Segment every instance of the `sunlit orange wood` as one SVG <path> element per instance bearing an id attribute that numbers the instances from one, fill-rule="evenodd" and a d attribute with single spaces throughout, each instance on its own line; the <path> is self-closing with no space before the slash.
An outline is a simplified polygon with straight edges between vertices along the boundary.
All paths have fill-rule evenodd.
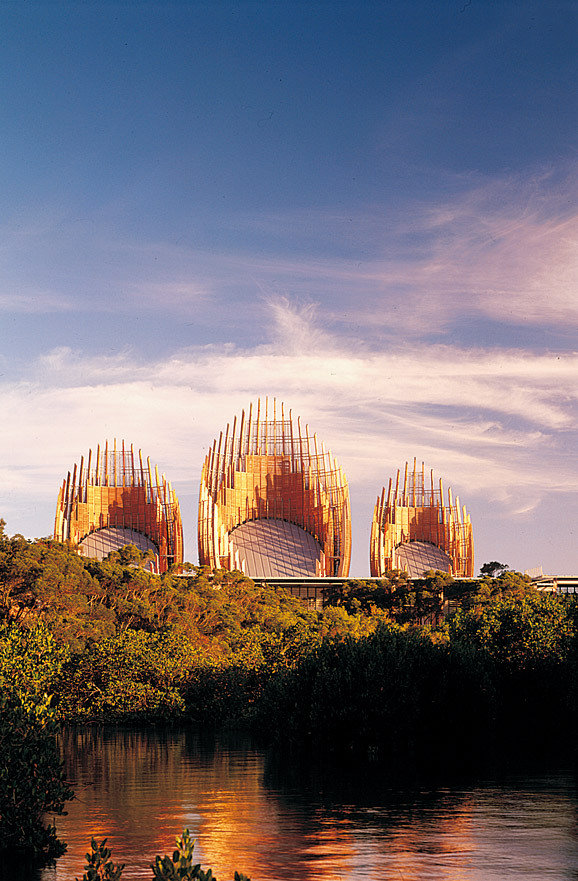
<path id="1" fill-rule="evenodd" d="M 232 530 L 248 521 L 266 519 L 284 520 L 299 526 L 316 538 L 322 552 L 319 575 L 348 576 L 351 551 L 351 530 L 349 492 L 345 475 L 330 453 L 315 437 L 311 438 L 307 426 L 303 434 L 299 420 L 294 422 L 291 411 L 287 414 L 282 404 L 280 418 L 275 400 L 272 409 L 265 398 L 264 407 L 258 399 L 255 419 L 253 406 L 229 427 L 213 443 L 203 465 L 199 500 L 198 539 L 200 564 L 212 568 L 238 569 L 239 561 L 235 559 L 229 538 Z"/>
<path id="2" fill-rule="evenodd" d="M 471 520 L 464 507 L 462 512 L 458 497 L 454 504 L 451 488 L 448 489 L 448 503 L 444 505 L 442 482 L 440 478 L 439 489 L 434 489 L 433 470 L 428 481 L 423 463 L 421 469 L 417 469 L 417 463 L 414 458 L 413 472 L 405 465 L 402 491 L 400 487 L 401 470 L 398 470 L 395 487 L 390 479 L 387 495 L 384 488 L 375 506 L 370 539 L 370 568 L 372 577 L 381 577 L 395 568 L 395 551 L 401 545 L 416 541 L 432 544 L 446 553 L 451 561 L 451 574 L 457 577 L 472 577 L 474 573 L 474 546 Z"/>
<path id="3" fill-rule="evenodd" d="M 161 573 L 173 564 L 181 565 L 183 561 L 183 531 L 179 503 L 174 491 L 163 474 L 161 478 L 156 467 L 153 475 L 149 458 L 144 468 L 141 450 L 139 450 L 139 468 L 135 469 L 133 446 L 118 449 L 115 441 L 112 451 L 106 441 L 103 453 L 97 446 L 95 467 L 91 470 L 92 452 L 90 450 L 86 469 L 82 458 L 79 470 L 74 465 L 73 476 L 69 472 L 59 491 L 55 520 L 54 539 L 78 546 L 87 535 L 106 528 L 122 528 L 141 533 L 152 541 L 158 549 L 158 566 Z"/>

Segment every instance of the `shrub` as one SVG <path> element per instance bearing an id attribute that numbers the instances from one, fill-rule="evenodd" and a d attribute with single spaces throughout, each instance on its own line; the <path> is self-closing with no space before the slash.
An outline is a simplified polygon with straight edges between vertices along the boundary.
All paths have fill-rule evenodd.
<path id="1" fill-rule="evenodd" d="M 161 857 L 157 855 L 151 866 L 154 881 L 218 881 L 210 869 L 203 871 L 199 863 L 193 864 L 193 855 L 194 843 L 190 836 L 189 830 L 185 829 L 181 838 L 176 839 L 176 848 L 172 856 Z M 106 839 L 99 844 L 93 837 L 91 844 L 91 852 L 86 854 L 87 861 L 86 870 L 81 881 L 119 881 L 126 864 L 114 864 L 111 859 L 111 851 L 106 846 Z M 235 872 L 234 881 L 251 881 L 245 875 Z"/>
<path id="2" fill-rule="evenodd" d="M 62 813 L 66 801 L 72 797 L 72 792 L 64 780 L 57 740 L 58 728 L 48 694 L 60 677 L 69 650 L 59 647 L 45 626 L 38 625 L 29 630 L 12 625 L 0 628 L 0 851 L 12 853 L 20 852 L 30 857 L 52 857 L 63 852 L 66 847 L 57 839 L 54 827 L 45 824 L 44 813 Z"/>
<path id="3" fill-rule="evenodd" d="M 34 706 L 22 704 L 17 697 L 2 695 L 0 699 L 0 850 L 13 856 L 17 852 L 31 858 L 51 858 L 64 852 L 66 846 L 58 840 L 54 826 L 46 825 L 44 817 L 45 813 L 62 814 L 66 801 L 72 797 L 72 792 L 64 779 L 57 741 L 57 726 L 47 698 Z"/>
<path id="4" fill-rule="evenodd" d="M 359 640 L 347 639 L 339 643 L 325 643 L 300 662 L 296 668 L 272 679 L 265 689 L 259 718 L 261 726 L 279 739 L 320 745 L 342 751 L 363 755 L 380 753 L 383 758 L 419 754 L 434 756 L 438 751 L 455 747 L 455 731 L 460 727 L 463 732 L 462 744 L 465 749 L 476 743 L 479 731 L 486 727 L 493 710 L 493 694 L 484 655 L 464 648 L 434 643 L 424 634 L 402 631 L 388 624 L 379 627 L 375 633 Z"/>

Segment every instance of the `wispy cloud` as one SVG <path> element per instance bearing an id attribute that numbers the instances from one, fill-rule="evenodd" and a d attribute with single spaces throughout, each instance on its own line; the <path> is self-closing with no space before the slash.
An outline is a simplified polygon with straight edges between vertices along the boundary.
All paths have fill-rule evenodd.
<path id="1" fill-rule="evenodd" d="M 117 357 L 88 359 L 68 349 L 59 349 L 42 356 L 19 383 L 0 386 L 0 405 L 8 417 L 0 429 L 0 446 L 8 452 L 4 467 L 16 469 L 14 480 L 22 488 L 22 470 L 42 459 L 52 480 L 87 448 L 105 437 L 123 437 L 147 448 L 167 471 L 194 480 L 207 445 L 227 420 L 259 395 L 277 396 L 303 416 L 336 453 L 356 482 L 369 483 L 385 479 L 386 473 L 414 454 L 457 475 L 464 485 L 512 497 L 522 486 L 560 491 L 578 488 L 578 471 L 567 460 L 576 418 L 578 391 L 578 356 L 532 356 L 510 351 L 474 351 L 433 345 L 370 355 L 344 346 L 342 340 L 316 331 L 315 309 L 293 307 L 285 299 L 269 305 L 270 339 L 252 349 L 213 346 L 188 349 L 153 364 L 142 364 L 128 351 Z"/>
<path id="2" fill-rule="evenodd" d="M 59 217 L 27 229 L 25 236 L 6 229 L 4 280 L 0 287 L 0 310 L 74 310 L 124 312 L 162 310 L 178 319 L 204 311 L 205 321 L 217 326 L 227 312 L 235 311 L 240 329 L 255 322 L 255 305 L 262 297 L 300 303 L 305 314 L 315 302 L 325 324 L 349 336 L 362 329 L 367 345 L 376 344 L 380 335 L 395 338 L 402 334 L 418 340 L 434 333 L 450 333 L 458 321 L 476 316 L 506 325 L 550 327 L 565 331 L 578 323 L 578 277 L 576 191 L 574 168 L 561 179 L 546 173 L 473 183 L 453 180 L 453 195 L 421 202 L 406 202 L 395 210 L 382 206 L 340 214 L 334 209 L 254 217 L 239 215 L 229 246 L 225 227 L 222 248 L 207 250 L 186 241 L 134 241 L 122 228 L 122 218 L 98 217 L 91 222 Z M 298 332 L 295 315 L 281 312 L 285 340 Z"/>
<path id="3" fill-rule="evenodd" d="M 334 211 L 307 216 L 290 216 L 284 226 L 278 214 L 270 219 L 271 227 L 285 228 L 287 239 L 309 229 L 321 255 L 334 249 L 338 240 L 348 256 L 298 261 L 280 260 L 275 269 L 287 286 L 290 276 L 298 293 L 307 277 L 313 297 L 322 299 L 330 317 L 369 329 L 377 326 L 418 337 L 452 327 L 459 318 L 480 316 L 509 325 L 575 327 L 578 322 L 578 215 L 575 210 L 577 191 L 574 169 L 570 169 L 561 181 L 546 173 L 525 178 L 502 178 L 467 187 L 461 182 L 459 190 L 446 199 L 404 204 L 398 211 L 374 209 L 360 214 L 337 217 Z M 270 269 L 265 261 L 258 264 L 265 275 Z"/>
<path id="4" fill-rule="evenodd" d="M 252 349 L 215 346 L 188 349 L 151 364 L 143 364 L 129 351 L 114 359 L 86 359 L 80 354 L 60 349 L 40 359 L 19 382 L 0 385 L 0 448 L 4 452 L 0 480 L 0 515 L 7 519 L 10 531 L 50 533 L 57 489 L 68 470 L 91 447 L 116 437 L 133 443 L 155 462 L 177 489 L 183 506 L 188 559 L 196 559 L 195 531 L 196 501 L 201 465 L 210 444 L 229 420 L 261 394 L 285 401 L 334 453 L 348 476 L 354 513 L 354 574 L 363 574 L 367 564 L 367 532 L 376 495 L 407 459 L 416 456 L 452 487 L 474 516 L 483 559 L 496 557 L 497 523 L 506 524 L 510 539 L 509 564 L 528 566 L 545 557 L 534 541 L 525 547 L 522 532 L 516 538 L 515 518 L 526 518 L 555 493 L 565 508 L 578 489 L 575 442 L 577 357 L 531 359 L 517 353 L 477 353 L 423 346 L 404 352 L 367 355 L 343 349 L 342 340 L 323 337 L 323 349 L 302 354 L 290 318 L 283 316 L 272 336 L 288 335 L 292 345 L 281 352 L 269 341 Z M 303 341 L 316 337 L 314 328 L 303 333 Z M 295 323 L 306 321 L 302 309 Z M 551 569 L 561 568 L 553 557 Z M 570 545 L 565 556 L 573 559 Z"/>
<path id="5" fill-rule="evenodd" d="M 11 291 L 0 292 L 0 313 L 8 313 L 41 314 L 67 312 L 76 309 L 74 301 L 59 294 L 33 287 L 30 289 L 22 288 Z"/>

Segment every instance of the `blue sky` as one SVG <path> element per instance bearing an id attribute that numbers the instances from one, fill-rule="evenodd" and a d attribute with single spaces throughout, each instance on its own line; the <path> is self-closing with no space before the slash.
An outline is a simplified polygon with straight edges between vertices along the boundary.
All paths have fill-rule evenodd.
<path id="1" fill-rule="evenodd" d="M 106 438 L 126 438 L 157 462 L 178 491 L 184 513 L 187 557 L 195 563 L 197 489 L 202 461 L 215 433 L 260 394 L 284 400 L 330 447 L 349 477 L 354 519 L 353 575 L 368 574 L 369 527 L 376 495 L 406 459 L 424 460 L 465 502 L 474 524 L 477 566 L 494 558 L 521 569 L 541 565 L 550 573 L 578 572 L 576 428 L 578 381 L 576 235 L 576 23 L 574 2 L 409 2 L 17 3 L 0 5 L 0 253 L 0 510 L 9 531 L 36 537 L 51 532 L 58 485 L 80 455 Z"/>

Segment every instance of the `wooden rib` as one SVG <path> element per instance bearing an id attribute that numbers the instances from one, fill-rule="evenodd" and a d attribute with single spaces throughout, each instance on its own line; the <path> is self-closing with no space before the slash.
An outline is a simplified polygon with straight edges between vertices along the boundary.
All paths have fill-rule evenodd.
<path id="1" fill-rule="evenodd" d="M 156 500 L 157 495 L 154 490 L 154 486 L 152 476 L 151 465 L 149 456 L 147 458 L 147 466 L 149 483 L 151 495 L 152 500 Z"/>
<path id="2" fill-rule="evenodd" d="M 82 494 L 83 482 L 84 458 L 85 457 L 81 456 L 79 474 L 78 482 L 79 496 L 79 500 L 83 502 Z"/>
<path id="3" fill-rule="evenodd" d="M 139 462 L 141 478 L 141 486 L 146 487 L 145 477 L 143 463 L 142 455 L 142 451 L 139 447 Z M 146 498 L 146 490 L 145 492 L 145 500 Z"/>
<path id="4" fill-rule="evenodd" d="M 245 409 L 242 410 L 241 418 L 239 436 L 238 451 L 237 456 L 237 460 L 240 461 L 242 455 L 243 441 L 245 426 Z"/>
<path id="5" fill-rule="evenodd" d="M 251 454 L 252 452 L 253 439 L 252 434 L 252 403 L 251 401 L 249 408 L 248 424 L 247 445 L 247 454 Z"/>

